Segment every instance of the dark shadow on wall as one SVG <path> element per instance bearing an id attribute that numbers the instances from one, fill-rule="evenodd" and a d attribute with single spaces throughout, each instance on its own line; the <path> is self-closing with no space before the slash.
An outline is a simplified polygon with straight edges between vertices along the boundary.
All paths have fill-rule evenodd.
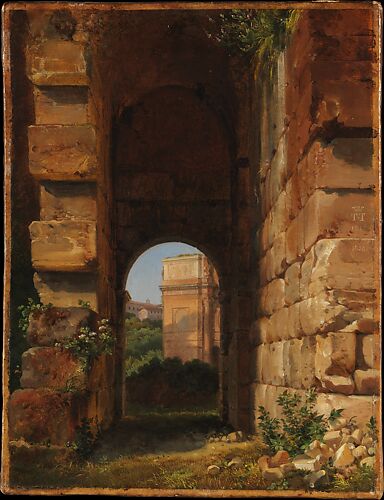
<path id="1" fill-rule="evenodd" d="M 29 297 L 38 302 L 38 296 L 33 283 L 33 270 L 31 262 L 31 244 L 28 226 L 34 220 L 39 220 L 38 184 L 29 173 L 28 164 L 28 125 L 34 123 L 32 85 L 26 75 L 26 63 L 25 48 L 29 32 L 26 11 L 13 11 L 11 15 L 11 24 L 10 29 L 12 33 L 10 48 L 10 58 L 13 62 L 11 73 L 12 134 L 11 139 L 11 279 L 10 314 L 10 342 L 9 346 L 10 358 L 10 388 L 11 392 L 19 387 L 21 356 L 28 346 L 18 326 L 19 316 L 18 307 L 26 303 Z"/>

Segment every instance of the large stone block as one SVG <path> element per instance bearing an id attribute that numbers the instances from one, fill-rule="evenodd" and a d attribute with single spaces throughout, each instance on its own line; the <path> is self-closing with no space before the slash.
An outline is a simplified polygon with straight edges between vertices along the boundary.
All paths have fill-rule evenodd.
<path id="1" fill-rule="evenodd" d="M 316 337 L 304 337 L 302 341 L 300 354 L 301 358 L 300 368 L 300 372 L 301 388 L 308 389 L 315 386 L 316 381 L 315 376 L 315 366 L 316 344 Z"/>
<path id="2" fill-rule="evenodd" d="M 348 80 L 334 81 L 324 80 L 316 85 L 316 90 L 323 96 L 319 103 L 318 108 L 317 119 L 319 123 L 335 120 L 347 127 L 372 127 L 373 121 L 373 95 L 371 82 Z M 361 40 L 356 40 L 361 44 Z"/>
<path id="3" fill-rule="evenodd" d="M 307 299 L 310 295 L 317 295 L 313 292 L 310 294 L 309 290 L 312 279 L 312 274 L 316 259 L 314 247 L 311 247 L 306 255 L 304 260 L 301 265 L 300 274 L 299 294 L 301 299 Z M 321 287 L 316 288 L 317 293 L 320 293 Z"/>
<path id="4" fill-rule="evenodd" d="M 321 380 L 322 375 L 334 375 L 347 376 L 354 372 L 356 361 L 356 335 L 352 332 L 343 333 L 339 332 L 334 333 L 332 332 L 322 336 L 320 335 L 316 336 L 316 345 L 315 368 L 317 378 Z"/>
<path id="5" fill-rule="evenodd" d="M 270 327 L 267 331 L 267 342 L 274 342 L 283 339 L 289 339 L 288 322 L 288 307 L 284 307 L 280 309 L 271 316 L 269 325 Z"/>
<path id="6" fill-rule="evenodd" d="M 300 211 L 298 215 L 290 224 L 287 231 L 286 236 L 286 260 L 288 264 L 291 264 L 299 259 L 301 255 L 303 255 L 305 248 L 305 241 L 304 234 L 305 236 L 304 211 Z"/>
<path id="7" fill-rule="evenodd" d="M 276 202 L 271 211 L 271 218 L 269 230 L 269 244 L 272 244 L 277 236 L 281 233 L 286 231 L 289 222 L 286 205 L 286 198 L 287 196 L 285 191 L 281 191 L 279 195 Z"/>
<path id="8" fill-rule="evenodd" d="M 317 190 L 309 199 L 304 209 L 305 248 L 308 249 L 318 240 L 324 238 L 340 237 L 359 238 L 369 238 L 373 236 L 374 232 L 375 210 L 373 193 L 339 193 L 335 192 L 329 193 L 322 190 Z"/>
<path id="9" fill-rule="evenodd" d="M 263 376 L 267 375 L 269 379 L 269 383 L 273 385 L 280 386 L 284 386 L 286 378 L 286 371 L 287 367 L 284 366 L 284 340 L 279 342 L 273 342 L 269 347 L 269 364 L 264 367 L 263 372 Z"/>
<path id="10" fill-rule="evenodd" d="M 53 124 L 68 125 L 85 124 L 89 122 L 88 115 L 88 87 L 66 87 L 34 87 L 35 115 L 35 124 L 40 125 Z"/>
<path id="11" fill-rule="evenodd" d="M 35 443 L 40 443 L 44 441 L 49 440 L 51 444 L 63 445 L 67 442 L 73 440 L 75 435 L 75 428 L 78 422 L 75 415 L 76 398 L 73 394 L 62 392 L 56 392 L 50 389 L 19 389 L 12 393 L 9 402 L 9 408 L 8 412 L 9 418 L 10 440 L 24 439 L 28 442 Z"/>
<path id="12" fill-rule="evenodd" d="M 28 73 L 30 78 L 35 85 L 83 86 L 88 84 L 86 48 L 84 44 L 78 42 L 61 40 L 47 40 L 47 41 L 31 46 L 28 51 Z"/>
<path id="13" fill-rule="evenodd" d="M 373 369 L 369 369 L 365 370 L 356 370 L 354 373 L 354 379 L 356 387 L 356 392 L 359 394 L 379 394 L 380 388 L 380 374 L 379 370 Z"/>
<path id="14" fill-rule="evenodd" d="M 40 299 L 43 304 L 51 303 L 55 306 L 65 308 L 78 306 L 80 300 L 90 303 L 90 308 L 95 311 L 98 311 L 97 296 L 96 297 L 97 283 L 97 274 L 89 273 L 48 272 L 34 273 L 34 285 L 39 295 Z"/>
<path id="15" fill-rule="evenodd" d="M 359 358 L 362 360 L 360 365 L 364 368 L 377 368 L 379 365 L 380 350 L 380 346 L 379 335 L 371 335 L 358 335 L 359 342 L 358 343 L 360 349 L 358 349 Z"/>
<path id="16" fill-rule="evenodd" d="M 287 308 L 288 312 L 287 319 L 287 338 L 299 338 L 302 334 L 302 330 L 300 320 L 300 303 L 298 302 Z"/>
<path id="17" fill-rule="evenodd" d="M 85 271 L 94 268 L 96 264 L 96 227 L 95 222 L 89 221 L 35 221 L 29 226 L 31 239 L 32 264 L 35 269 L 43 271 Z"/>
<path id="18" fill-rule="evenodd" d="M 308 191 L 308 196 L 317 188 L 326 188 L 330 189 L 347 188 L 370 188 L 374 186 L 376 182 L 375 175 L 373 168 L 373 140 L 370 138 L 337 138 L 326 145 L 322 145 L 320 141 L 315 141 L 312 145 L 308 153 L 308 166 L 311 172 L 311 182 Z"/>
<path id="19" fill-rule="evenodd" d="M 40 198 L 40 219 L 44 221 L 73 219 L 96 220 L 97 209 L 96 204 L 96 185 L 92 183 L 77 183 L 51 182 L 46 182 L 41 185 Z"/>
<path id="20" fill-rule="evenodd" d="M 39 180 L 72 181 L 95 180 L 97 168 L 96 145 L 96 138 L 95 129 L 90 125 L 31 125 L 29 128 L 29 166 L 31 174 Z"/>
<path id="21" fill-rule="evenodd" d="M 346 307 L 337 303 L 332 302 L 332 298 L 329 294 L 323 293 L 302 301 L 299 304 L 300 325 L 302 330 L 305 335 L 312 335 L 318 332 L 322 332 L 337 331 L 343 328 L 348 322 L 342 317 L 346 310 Z"/>
<path id="22" fill-rule="evenodd" d="M 299 288 L 300 280 L 300 264 L 301 263 L 297 262 L 289 266 L 285 273 L 285 301 L 287 305 L 291 305 L 300 300 L 300 292 Z"/>
<path id="23" fill-rule="evenodd" d="M 286 233 L 282 231 L 275 239 L 273 245 L 270 251 L 271 261 L 272 270 L 273 276 L 278 276 L 282 275 L 285 270 L 287 266 L 286 259 Z"/>
<path id="24" fill-rule="evenodd" d="M 260 304 L 261 308 L 261 313 L 269 316 L 278 310 L 285 306 L 285 283 L 283 279 L 275 279 L 266 286 L 261 290 Z"/>
<path id="25" fill-rule="evenodd" d="M 284 343 L 284 348 L 285 352 L 284 359 L 284 366 L 286 374 L 286 381 L 288 386 L 295 388 L 301 388 L 301 381 L 302 377 L 301 368 L 301 352 L 303 341 L 302 339 L 293 339 Z"/>
<path id="26" fill-rule="evenodd" d="M 329 289 L 358 290 L 371 290 L 375 288 L 374 275 L 374 268 L 375 244 L 373 239 L 330 239 L 328 240 L 321 240 L 316 243 L 315 247 L 316 262 L 312 270 L 311 280 L 312 282 L 309 286 L 310 294 L 312 295 L 325 288 Z"/>
<path id="27" fill-rule="evenodd" d="M 320 393 L 318 395 L 316 408 L 319 413 L 328 417 L 332 409 L 336 409 L 343 408 L 343 417 L 347 419 L 354 417 L 356 422 L 360 427 L 365 428 L 366 424 L 368 423 L 371 416 L 376 416 L 379 403 L 378 399 L 374 396 L 367 396 L 335 394 Z"/>
<path id="28" fill-rule="evenodd" d="M 338 332 L 336 333 L 330 333 L 325 336 L 316 336 L 315 375 L 317 379 L 321 384 L 323 388 L 331 392 L 337 392 L 345 394 L 352 394 L 355 388 L 353 379 L 351 375 L 355 367 L 356 359 L 356 338 L 355 334 L 351 332 L 345 333 Z"/>
<path id="29" fill-rule="evenodd" d="M 266 343 L 269 335 L 270 323 L 269 318 L 265 317 L 261 317 L 255 321 L 252 325 L 251 330 L 251 340 L 254 345 L 258 345 L 262 343 Z"/>
<path id="30" fill-rule="evenodd" d="M 53 347 L 33 347 L 22 354 L 22 376 L 20 380 L 21 387 L 26 388 L 48 388 L 66 390 L 77 390 L 85 388 L 86 377 L 84 372 L 81 367 L 80 362 L 68 351 Z"/>
<path id="31" fill-rule="evenodd" d="M 80 328 L 94 322 L 94 313 L 86 308 L 76 307 L 66 308 L 52 307 L 43 312 L 37 310 L 30 315 L 27 333 L 27 339 L 30 344 L 38 346 L 53 346 L 58 341 L 72 337 L 78 332 Z"/>

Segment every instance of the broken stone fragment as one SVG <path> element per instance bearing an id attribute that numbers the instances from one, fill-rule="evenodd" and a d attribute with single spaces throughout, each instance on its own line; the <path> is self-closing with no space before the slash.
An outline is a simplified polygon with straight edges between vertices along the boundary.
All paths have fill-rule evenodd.
<path id="1" fill-rule="evenodd" d="M 321 469 L 322 461 L 321 457 L 319 455 L 315 458 L 311 458 L 306 455 L 297 455 L 291 462 L 295 465 L 296 469 L 302 470 L 317 471 Z"/>
<path id="2" fill-rule="evenodd" d="M 326 389 L 331 392 L 335 392 L 347 395 L 353 394 L 355 386 L 352 376 L 332 375 L 323 375 L 321 379 L 322 386 Z"/>
<path id="3" fill-rule="evenodd" d="M 280 465 L 280 469 L 284 475 L 285 475 L 290 472 L 292 472 L 296 470 L 295 464 L 291 462 L 287 462 Z"/>
<path id="4" fill-rule="evenodd" d="M 363 437 L 363 431 L 360 429 L 355 429 L 351 435 L 351 436 L 353 439 L 353 440 L 356 445 L 360 445 Z"/>
<path id="5" fill-rule="evenodd" d="M 362 439 L 361 444 L 366 447 L 368 448 L 372 446 L 373 442 L 373 438 L 369 436 L 364 436 Z"/>
<path id="6" fill-rule="evenodd" d="M 344 434 L 340 443 L 340 445 L 347 444 L 353 444 L 354 442 L 354 440 L 351 435 L 345 434 Z"/>
<path id="7" fill-rule="evenodd" d="M 304 479 L 308 486 L 313 489 L 316 486 L 320 486 L 320 485 L 324 486 L 329 483 L 329 478 L 325 470 L 318 470 L 320 471 L 312 472 L 313 473 L 307 475 Z"/>
<path id="8" fill-rule="evenodd" d="M 375 466 L 375 457 L 373 456 L 369 456 L 361 460 L 360 465 L 363 466 L 368 466 L 374 468 Z"/>
<path id="9" fill-rule="evenodd" d="M 231 468 L 236 468 L 242 465 L 243 464 L 243 460 L 239 457 L 235 457 L 228 463 L 228 467 Z"/>
<path id="10" fill-rule="evenodd" d="M 215 476 L 219 474 L 220 472 L 220 467 L 216 465 L 211 465 L 207 467 L 207 471 L 208 475 L 213 476 Z"/>
<path id="11" fill-rule="evenodd" d="M 229 433 L 226 438 L 227 442 L 242 442 L 246 440 L 246 438 L 243 432 L 241 431 L 234 431 L 236 432 Z"/>
<path id="12" fill-rule="evenodd" d="M 282 471 L 277 467 L 273 468 L 269 468 L 265 469 L 262 473 L 262 477 L 267 481 L 273 482 L 281 480 L 284 477 Z"/>
<path id="13" fill-rule="evenodd" d="M 336 452 L 334 457 L 333 464 L 336 468 L 346 467 L 347 466 L 352 465 L 355 459 L 351 450 L 347 443 L 341 446 Z"/>
<path id="14" fill-rule="evenodd" d="M 341 431 L 337 430 L 338 431 L 329 431 L 324 434 L 323 439 L 324 443 L 328 445 L 330 447 L 338 446 L 340 444 L 342 437 Z"/>
<path id="15" fill-rule="evenodd" d="M 358 460 L 361 460 L 365 458 L 368 454 L 367 450 L 365 446 L 360 445 L 352 450 L 352 453 L 354 457 Z"/>
<path id="16" fill-rule="evenodd" d="M 283 464 L 287 463 L 289 460 L 289 454 L 288 452 L 284 450 L 279 450 L 270 460 L 270 467 L 275 468 L 273 467 L 278 467 Z"/>
<path id="17" fill-rule="evenodd" d="M 330 458 L 333 454 L 328 445 L 317 440 L 314 440 L 305 451 L 305 454 L 311 458 L 315 458 L 320 455 L 322 458 L 326 459 Z"/>
<path id="18" fill-rule="evenodd" d="M 263 471 L 270 467 L 270 457 L 266 455 L 264 455 L 259 458 L 257 463 L 261 471 Z"/>
<path id="19" fill-rule="evenodd" d="M 344 418 L 337 418 L 337 419 L 330 423 L 329 426 L 330 430 L 334 431 L 341 430 L 346 426 L 347 422 L 348 421 Z"/>
<path id="20" fill-rule="evenodd" d="M 373 447 L 369 447 L 367 451 L 368 451 L 368 455 L 370 456 L 374 456 L 375 454 L 375 448 Z"/>

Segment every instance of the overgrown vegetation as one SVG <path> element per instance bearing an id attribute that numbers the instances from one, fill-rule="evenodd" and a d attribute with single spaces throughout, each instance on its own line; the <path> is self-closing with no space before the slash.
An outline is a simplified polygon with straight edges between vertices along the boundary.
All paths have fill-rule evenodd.
<path id="1" fill-rule="evenodd" d="M 18 307 L 18 310 L 20 315 L 18 324 L 19 328 L 23 335 L 25 335 L 29 326 L 30 316 L 37 313 L 41 313 L 46 311 L 53 306 L 51 303 L 47 304 L 36 303 L 32 298 L 28 298 L 27 303 Z"/>
<path id="2" fill-rule="evenodd" d="M 263 406 L 259 406 L 259 410 L 261 414 L 258 418 L 260 422 L 260 427 L 263 439 L 267 446 L 274 452 L 281 450 L 286 450 L 292 456 L 302 453 L 309 445 L 313 441 L 317 439 L 321 440 L 326 432 L 328 423 L 337 418 L 341 415 L 342 409 L 333 410 L 328 418 L 318 414 L 315 409 L 317 394 L 315 389 L 309 389 L 305 395 L 304 400 L 297 394 L 291 394 L 285 390 L 277 399 L 277 404 L 281 407 L 284 418 L 280 419 L 271 417 L 269 413 Z"/>
<path id="3" fill-rule="evenodd" d="M 77 425 L 75 439 L 72 443 L 67 443 L 67 446 L 73 449 L 81 460 L 85 460 L 89 458 L 94 450 L 98 440 L 100 436 L 99 428 L 96 433 L 93 433 L 91 426 L 92 420 L 85 417 L 81 419 L 81 423 L 78 427 Z"/>
<path id="4" fill-rule="evenodd" d="M 347 477 L 345 477 L 341 474 L 334 474 L 331 481 L 330 488 L 333 491 L 345 491 L 365 492 L 374 491 L 375 488 L 376 476 L 375 472 L 373 468 L 367 465 L 360 465 Z"/>
<path id="5" fill-rule="evenodd" d="M 279 55 L 285 48 L 290 36 L 293 31 L 299 16 L 299 11 L 291 9 L 270 9 L 266 10 L 246 9 L 231 9 L 219 15 L 218 30 L 214 33 L 208 34 L 227 49 L 230 54 L 243 54 L 255 67 L 257 72 L 259 69 L 268 70 L 272 73 Z"/>
<path id="6" fill-rule="evenodd" d="M 60 347 L 68 350 L 79 360 L 84 371 L 88 371 L 92 365 L 93 361 L 98 358 L 101 354 L 112 354 L 115 338 L 108 319 L 101 319 L 98 323 L 98 327 L 95 332 L 88 326 L 81 327 L 77 333 L 72 337 L 67 338 L 61 341 L 55 343 L 55 347 Z"/>

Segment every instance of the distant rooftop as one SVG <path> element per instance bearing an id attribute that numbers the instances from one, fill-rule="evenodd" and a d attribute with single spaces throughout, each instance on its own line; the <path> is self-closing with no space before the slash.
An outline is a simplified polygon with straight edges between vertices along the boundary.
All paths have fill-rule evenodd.
<path id="1" fill-rule="evenodd" d="M 190 253 L 186 254 L 181 254 L 175 255 L 177 256 L 163 258 L 162 261 L 179 259 L 190 258 L 204 255 L 201 253 Z"/>

